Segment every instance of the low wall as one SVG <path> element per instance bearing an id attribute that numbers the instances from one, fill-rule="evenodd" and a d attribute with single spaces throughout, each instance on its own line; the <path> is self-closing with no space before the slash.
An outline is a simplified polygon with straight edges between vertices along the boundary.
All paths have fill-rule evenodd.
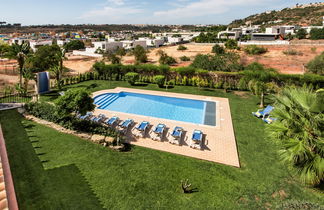
<path id="1" fill-rule="evenodd" d="M 0 209 L 2 210 L 3 209 L 18 210 L 18 206 L 15 192 L 14 185 L 12 177 L 8 158 L 7 153 L 5 142 L 0 124 L 0 155 L 1 159 L 0 176 Z"/>

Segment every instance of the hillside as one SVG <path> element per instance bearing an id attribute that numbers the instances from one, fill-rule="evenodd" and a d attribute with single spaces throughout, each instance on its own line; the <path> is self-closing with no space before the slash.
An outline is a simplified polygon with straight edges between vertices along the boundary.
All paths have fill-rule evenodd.
<path id="1" fill-rule="evenodd" d="M 252 15 L 243 19 L 235 20 L 231 23 L 229 25 L 230 28 L 237 27 L 247 24 L 267 26 L 276 25 L 280 24 L 281 25 L 298 25 L 302 26 L 313 25 L 322 25 L 322 22 L 324 14 L 324 3 L 316 3 L 318 4 L 301 5 L 297 5 L 291 8 L 286 8 L 278 11 L 272 10 L 274 11 L 269 11 L 258 14 Z"/>

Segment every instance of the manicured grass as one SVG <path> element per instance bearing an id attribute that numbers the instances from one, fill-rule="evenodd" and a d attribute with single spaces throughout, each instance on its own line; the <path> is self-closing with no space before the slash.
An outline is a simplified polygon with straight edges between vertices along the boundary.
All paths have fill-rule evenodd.
<path id="1" fill-rule="evenodd" d="M 288 171 L 284 165 L 279 161 L 275 144 L 266 138 L 264 131 L 266 125 L 260 120 L 252 117 L 251 112 L 256 110 L 258 99 L 253 96 L 246 98 L 216 90 L 205 90 L 192 87 L 176 87 L 167 91 L 223 97 L 230 98 L 231 110 L 242 168 L 237 168 L 177 155 L 134 146 L 130 152 L 124 153 L 116 152 L 73 136 L 60 133 L 50 128 L 25 120 L 15 111 L 0 112 L 0 118 L 6 139 L 11 167 L 14 178 L 20 209 L 72 209 L 98 209 L 102 208 L 113 209 L 247 209 L 263 209 L 267 207 L 273 208 L 279 204 L 288 200 L 310 201 L 323 204 L 320 193 L 301 185 Z M 85 87 L 92 91 L 117 87 L 130 87 L 126 82 L 89 81 L 68 87 Z M 198 192 L 191 194 L 182 194 L 179 182 L 184 179 L 189 179 L 193 186 L 198 188 Z M 136 86 L 136 88 L 155 90 L 161 90 L 155 85 L 150 85 L 146 87 Z M 52 100 L 57 97 L 55 93 L 42 98 L 42 100 Z M 281 190 L 283 196 L 274 196 Z"/>

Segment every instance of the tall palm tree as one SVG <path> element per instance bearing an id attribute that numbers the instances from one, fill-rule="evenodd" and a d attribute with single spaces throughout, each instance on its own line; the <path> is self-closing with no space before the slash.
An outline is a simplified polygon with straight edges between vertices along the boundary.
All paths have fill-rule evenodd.
<path id="1" fill-rule="evenodd" d="M 57 83 L 57 87 L 60 91 L 61 87 L 61 81 L 64 70 L 63 61 L 66 59 L 65 54 L 66 52 L 64 48 L 61 48 L 61 50 L 57 52 L 55 57 L 58 62 L 58 64 L 53 66 L 50 70 L 54 75 Z"/>
<path id="2" fill-rule="evenodd" d="M 322 103 L 318 103 L 322 100 L 323 95 L 313 92 L 312 89 L 306 87 L 300 88 L 295 88 L 291 87 L 283 89 L 281 93 L 275 97 L 275 109 L 272 116 L 278 119 L 274 123 L 267 127 L 270 137 L 280 143 L 281 147 L 280 151 L 282 159 L 286 162 L 288 166 L 298 173 L 302 181 L 307 184 L 316 185 L 324 181 L 324 129 L 324 107 Z"/>
<path id="3" fill-rule="evenodd" d="M 25 61 L 27 54 L 31 53 L 31 49 L 29 43 L 30 42 L 24 42 L 21 44 L 13 44 L 11 47 L 10 57 L 14 58 L 17 60 L 19 67 L 20 80 L 19 81 L 20 86 L 22 86 L 22 80 L 23 70 L 25 62 Z"/>

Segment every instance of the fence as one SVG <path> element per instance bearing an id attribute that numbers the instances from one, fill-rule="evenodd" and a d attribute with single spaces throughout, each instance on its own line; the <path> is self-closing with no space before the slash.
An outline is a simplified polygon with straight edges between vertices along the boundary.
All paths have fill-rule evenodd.
<path id="1" fill-rule="evenodd" d="M 0 95 L 0 103 L 26 103 L 31 101 L 36 95 L 35 93 L 20 94 L 16 93 L 5 93 L 2 95 Z"/>

